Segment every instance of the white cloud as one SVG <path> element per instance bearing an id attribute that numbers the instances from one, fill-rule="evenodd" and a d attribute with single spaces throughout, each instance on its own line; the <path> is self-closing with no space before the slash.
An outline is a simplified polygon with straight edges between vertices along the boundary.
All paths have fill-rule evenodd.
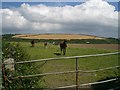
<path id="1" fill-rule="evenodd" d="M 13 11 L 9 9 L 5 9 L 1 12 L 4 12 L 2 13 L 3 17 L 2 20 L 3 18 L 2 22 L 3 20 L 3 27 L 5 25 L 7 27 L 11 27 L 9 28 L 15 27 L 19 28 L 23 27 L 26 23 L 26 19 L 22 16 L 20 14 L 18 11 Z"/>
<path id="2" fill-rule="evenodd" d="M 79 5 L 73 6 L 68 6 L 68 5 L 61 7 L 56 7 L 46 6 L 41 4 L 32 6 L 28 4 L 22 4 L 19 8 L 13 9 L 2 9 L 3 21 L 3 32 L 9 32 L 14 33 L 12 32 L 19 33 L 80 33 L 97 35 L 102 36 L 113 37 L 117 37 L 118 29 L 117 31 L 118 25 L 118 13 L 119 12 L 115 11 L 115 7 L 111 5 L 104 1 L 100 0 L 88 0 L 84 3 Z"/>

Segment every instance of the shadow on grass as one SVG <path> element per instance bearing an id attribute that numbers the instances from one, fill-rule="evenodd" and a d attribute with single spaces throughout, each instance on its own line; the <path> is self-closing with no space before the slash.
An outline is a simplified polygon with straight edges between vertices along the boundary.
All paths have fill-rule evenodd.
<path id="1" fill-rule="evenodd" d="M 99 84 L 95 84 L 91 86 L 92 88 L 92 90 L 120 90 L 120 76 L 118 77 L 117 78 L 117 79 L 112 81 L 106 82 Z M 106 79 L 100 80 L 98 82 L 112 79 L 115 79 L 117 77 L 107 77 Z"/>
<path id="2" fill-rule="evenodd" d="M 62 54 L 58 52 L 57 52 L 53 53 L 58 56 Z"/>

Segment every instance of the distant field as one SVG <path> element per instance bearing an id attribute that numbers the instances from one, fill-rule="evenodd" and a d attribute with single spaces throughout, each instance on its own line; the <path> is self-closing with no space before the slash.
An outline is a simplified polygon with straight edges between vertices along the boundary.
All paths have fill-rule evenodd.
<path id="1" fill-rule="evenodd" d="M 114 50 L 118 50 L 118 44 L 69 44 L 70 47 L 77 48 L 77 47 L 80 48 L 93 48 L 96 49 L 94 48 L 99 49 Z"/>
<path id="2" fill-rule="evenodd" d="M 16 35 L 12 37 L 14 38 L 18 38 L 31 39 L 55 39 L 53 40 L 61 39 L 65 39 L 69 40 L 74 39 L 106 39 L 104 38 L 96 36 L 88 35 L 72 34 L 23 34 L 21 35 Z"/>

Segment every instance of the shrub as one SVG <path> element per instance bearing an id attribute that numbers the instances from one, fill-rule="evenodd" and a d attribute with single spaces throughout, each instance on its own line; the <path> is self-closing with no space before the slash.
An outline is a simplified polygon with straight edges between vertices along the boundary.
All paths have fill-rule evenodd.
<path id="1" fill-rule="evenodd" d="M 14 89 L 16 90 L 16 88 L 31 88 L 35 86 L 33 85 L 37 86 L 37 81 L 41 79 L 37 77 L 27 78 L 18 78 L 14 79 L 13 77 L 19 76 L 30 75 L 38 73 L 40 73 L 40 71 L 38 72 L 35 65 L 33 64 L 35 63 L 26 63 L 24 64 L 17 64 L 13 65 L 15 66 L 15 71 L 11 72 L 10 70 L 6 70 L 5 68 L 5 75 L 7 76 L 7 80 L 5 80 L 7 81 L 3 80 L 3 88 L 8 89 L 14 90 Z M 2 53 L 3 51 L 2 58 L 3 63 L 5 59 L 12 58 L 14 59 L 14 62 L 24 61 L 25 59 L 25 61 L 30 59 L 29 57 L 21 47 L 19 43 L 13 43 L 3 42 L 3 46 L 2 51 Z"/>

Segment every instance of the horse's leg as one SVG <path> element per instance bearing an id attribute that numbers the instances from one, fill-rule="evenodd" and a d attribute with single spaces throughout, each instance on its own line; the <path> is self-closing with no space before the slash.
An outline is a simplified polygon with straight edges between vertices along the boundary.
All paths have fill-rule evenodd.
<path id="1" fill-rule="evenodd" d="M 32 43 L 32 48 L 34 46 Z"/>
<path id="2" fill-rule="evenodd" d="M 62 53 L 62 47 L 60 47 L 61 51 L 61 55 Z"/>
<path id="3" fill-rule="evenodd" d="M 32 44 L 33 48 L 35 45 L 36 44 Z"/>
<path id="4" fill-rule="evenodd" d="M 63 55 L 65 55 L 66 51 L 65 47 L 63 50 Z"/>

